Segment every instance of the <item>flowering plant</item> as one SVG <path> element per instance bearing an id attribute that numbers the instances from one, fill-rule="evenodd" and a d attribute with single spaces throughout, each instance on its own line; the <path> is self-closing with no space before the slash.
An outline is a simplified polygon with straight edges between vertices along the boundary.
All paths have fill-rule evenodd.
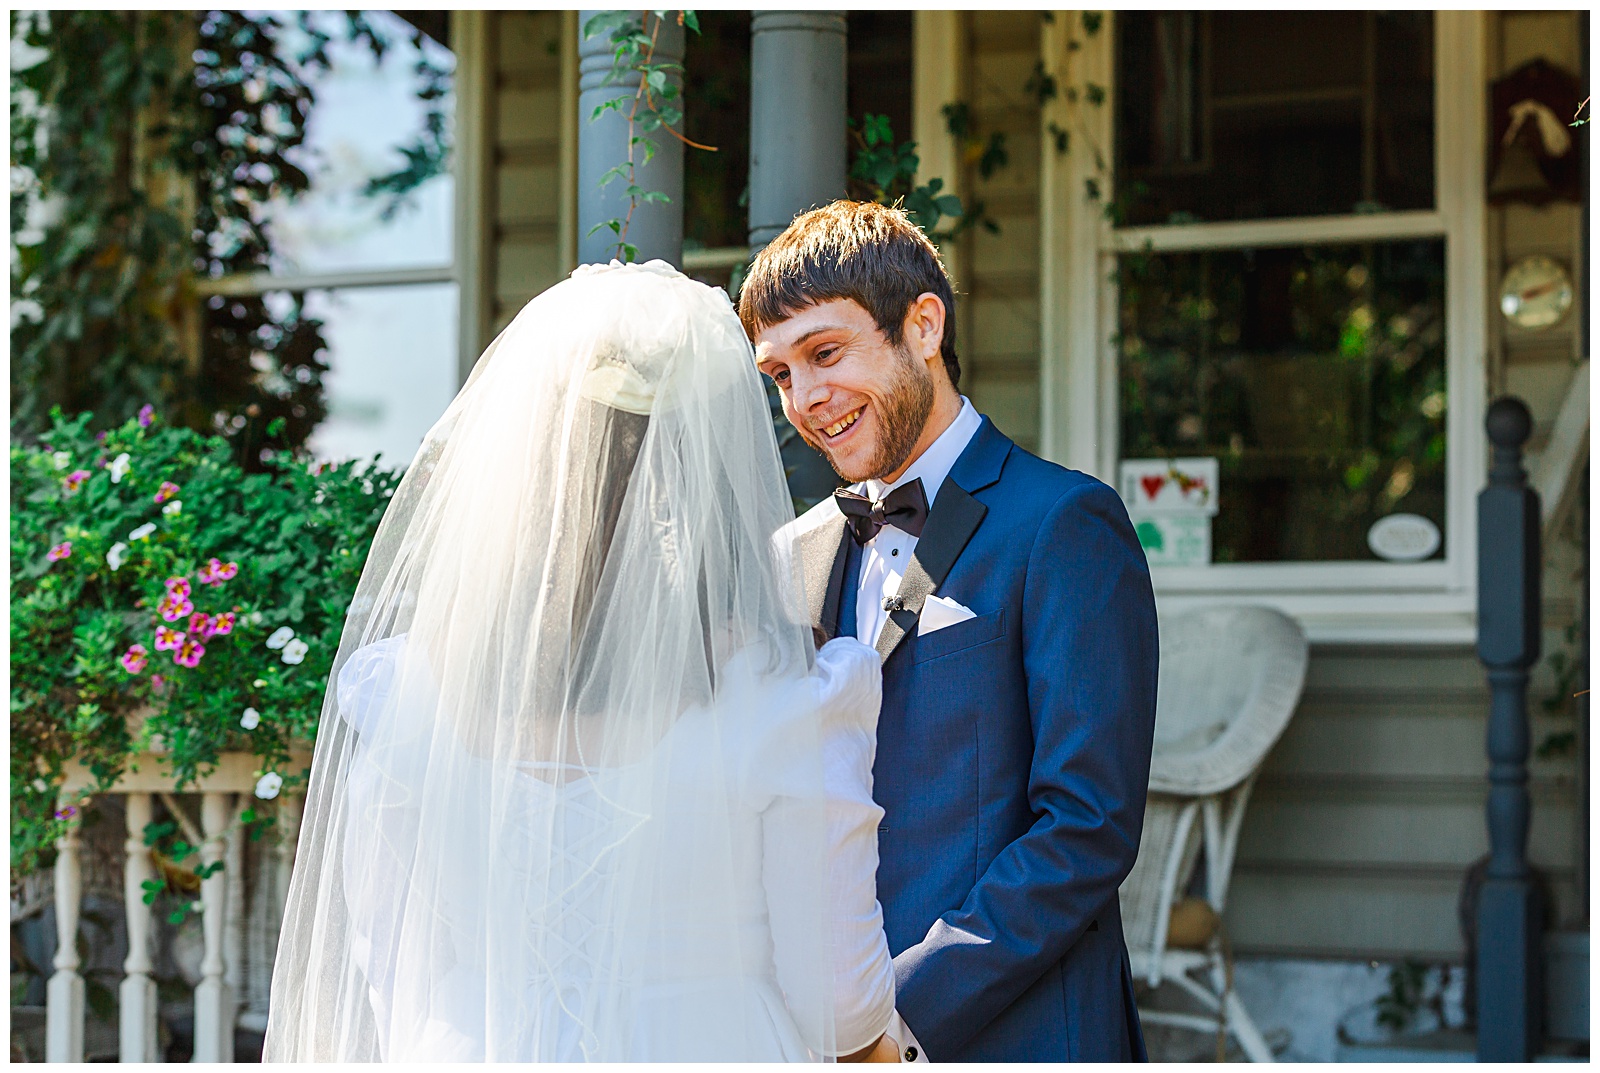
<path id="1" fill-rule="evenodd" d="M 11 743 L 12 865 L 14 873 L 40 866 L 69 812 L 57 798 L 67 762 L 76 759 L 107 788 L 139 753 L 158 752 L 182 787 L 215 763 L 223 751 L 253 751 L 273 792 L 282 786 L 292 744 L 313 740 L 344 617 L 372 537 L 400 475 L 372 465 L 310 465 L 304 456 L 277 455 L 262 474 L 241 471 L 228 441 L 165 425 L 149 412 L 97 437 L 89 431 L 89 414 L 68 420 L 59 414 L 40 443 L 11 447 Z"/>

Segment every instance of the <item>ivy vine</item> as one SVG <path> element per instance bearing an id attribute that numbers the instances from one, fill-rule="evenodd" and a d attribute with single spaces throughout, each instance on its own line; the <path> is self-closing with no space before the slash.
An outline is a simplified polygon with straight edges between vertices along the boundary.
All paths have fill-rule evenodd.
<path id="1" fill-rule="evenodd" d="M 666 192 L 646 189 L 638 183 L 637 169 L 650 163 L 657 151 L 653 133 L 662 130 L 692 148 L 714 152 L 717 148 L 693 142 L 676 129 L 683 119 L 679 86 L 672 74 L 682 71 L 682 64 L 654 62 L 660 31 L 670 11 L 602 11 L 588 20 L 582 29 L 585 41 L 609 30 L 614 60 L 603 86 L 618 83 L 631 74 L 639 78 L 634 93 L 615 96 L 596 106 L 589 117 L 591 124 L 610 110 L 624 117 L 628 126 L 627 159 L 607 170 L 597 182 L 601 189 L 618 180 L 624 181 L 628 207 L 624 217 L 604 220 L 591 226 L 586 235 L 609 228 L 616 237 L 616 258 L 626 263 L 637 259 L 638 247 L 626 240 L 634 213 L 640 204 L 671 203 Z M 676 24 L 698 35 L 699 21 L 695 11 L 677 11 Z"/>

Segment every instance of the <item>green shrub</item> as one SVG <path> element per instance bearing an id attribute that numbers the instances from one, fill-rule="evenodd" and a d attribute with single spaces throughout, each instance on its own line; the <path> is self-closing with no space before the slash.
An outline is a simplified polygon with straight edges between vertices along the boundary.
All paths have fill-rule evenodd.
<path id="1" fill-rule="evenodd" d="M 355 463 L 320 465 L 303 456 L 274 455 L 266 473 L 247 474 L 235 463 L 229 442 L 162 424 L 146 407 L 138 419 L 94 435 L 89 413 L 70 420 L 55 412 L 53 427 L 35 444 L 11 449 L 11 734 L 12 866 L 15 873 L 41 866 L 75 805 L 57 800 L 65 765 L 74 758 L 88 767 L 101 787 L 108 787 L 137 755 L 156 746 L 181 787 L 209 768 L 223 751 L 250 751 L 260 758 L 262 774 L 284 774 L 292 746 L 314 740 L 327 678 L 349 604 L 375 529 L 399 479 L 397 473 Z"/>

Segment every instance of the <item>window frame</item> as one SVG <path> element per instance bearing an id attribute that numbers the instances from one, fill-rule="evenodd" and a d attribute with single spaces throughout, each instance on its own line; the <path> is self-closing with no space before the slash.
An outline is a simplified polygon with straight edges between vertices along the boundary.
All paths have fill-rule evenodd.
<path id="1" fill-rule="evenodd" d="M 274 292 L 326 291 L 449 283 L 457 284 L 458 318 L 457 383 L 464 383 L 482 347 L 481 336 L 486 320 L 481 309 L 481 282 L 489 237 L 484 228 L 484 184 L 488 173 L 484 122 L 488 101 L 484 77 L 489 46 L 484 11 L 451 11 L 451 42 L 456 64 L 453 80 L 456 110 L 451 168 L 455 182 L 453 204 L 454 227 L 449 262 L 431 266 L 391 269 L 364 269 L 276 274 L 269 271 L 231 274 L 196 280 L 194 291 L 201 302 L 213 297 L 257 296 Z"/>
<path id="2" fill-rule="evenodd" d="M 1113 338 L 1117 321 L 1116 256 L 1127 251 L 1178 252 L 1440 237 L 1445 243 L 1446 359 L 1447 394 L 1445 558 L 1421 563 L 1312 561 L 1151 568 L 1162 612 L 1243 600 L 1279 608 L 1300 620 L 1314 642 L 1469 643 L 1476 635 L 1476 495 L 1482 485 L 1486 459 L 1481 422 L 1484 411 L 1488 300 L 1483 99 L 1486 83 L 1486 24 L 1480 11 L 1435 11 L 1435 208 L 1425 210 L 1114 228 L 1103 216 L 1103 203 L 1083 194 L 1085 179 L 1097 179 L 1109 198 L 1110 176 L 1095 172 L 1086 152 L 1060 159 L 1042 150 L 1041 205 L 1046 234 L 1040 249 L 1044 315 L 1041 372 L 1043 446 L 1046 456 L 1115 484 L 1120 441 L 1118 356 Z M 1040 123 L 1076 122 L 1102 148 L 1112 146 L 1117 19 L 1113 13 L 1100 33 L 1069 49 L 1066 32 L 1047 24 L 1041 43 L 1045 65 L 1067 79 L 1094 81 L 1106 87 L 1107 107 L 1070 114 L 1059 103 L 1045 108 Z M 1077 14 L 1062 12 L 1054 25 L 1067 25 Z"/>

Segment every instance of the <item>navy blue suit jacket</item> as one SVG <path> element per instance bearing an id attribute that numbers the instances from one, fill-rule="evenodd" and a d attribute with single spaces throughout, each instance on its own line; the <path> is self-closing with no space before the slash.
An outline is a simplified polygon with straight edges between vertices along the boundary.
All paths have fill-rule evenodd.
<path id="1" fill-rule="evenodd" d="M 873 794 L 884 810 L 877 881 L 896 976 L 898 1009 L 934 1061 L 1142 1060 L 1145 1056 L 1118 907 L 1117 889 L 1134 864 L 1141 830 L 1154 726 L 1158 647 L 1155 608 L 1146 562 L 1120 498 L 1104 483 L 1032 456 L 1005 438 L 986 417 L 940 489 L 900 588 L 906 609 L 893 611 L 876 644 L 885 666 Z M 842 516 L 829 498 L 795 522 L 789 533 L 801 562 L 813 624 L 853 635 L 859 550 L 846 538 Z M 916 619 L 929 592 L 956 600 L 977 616 L 919 638 Z"/>

